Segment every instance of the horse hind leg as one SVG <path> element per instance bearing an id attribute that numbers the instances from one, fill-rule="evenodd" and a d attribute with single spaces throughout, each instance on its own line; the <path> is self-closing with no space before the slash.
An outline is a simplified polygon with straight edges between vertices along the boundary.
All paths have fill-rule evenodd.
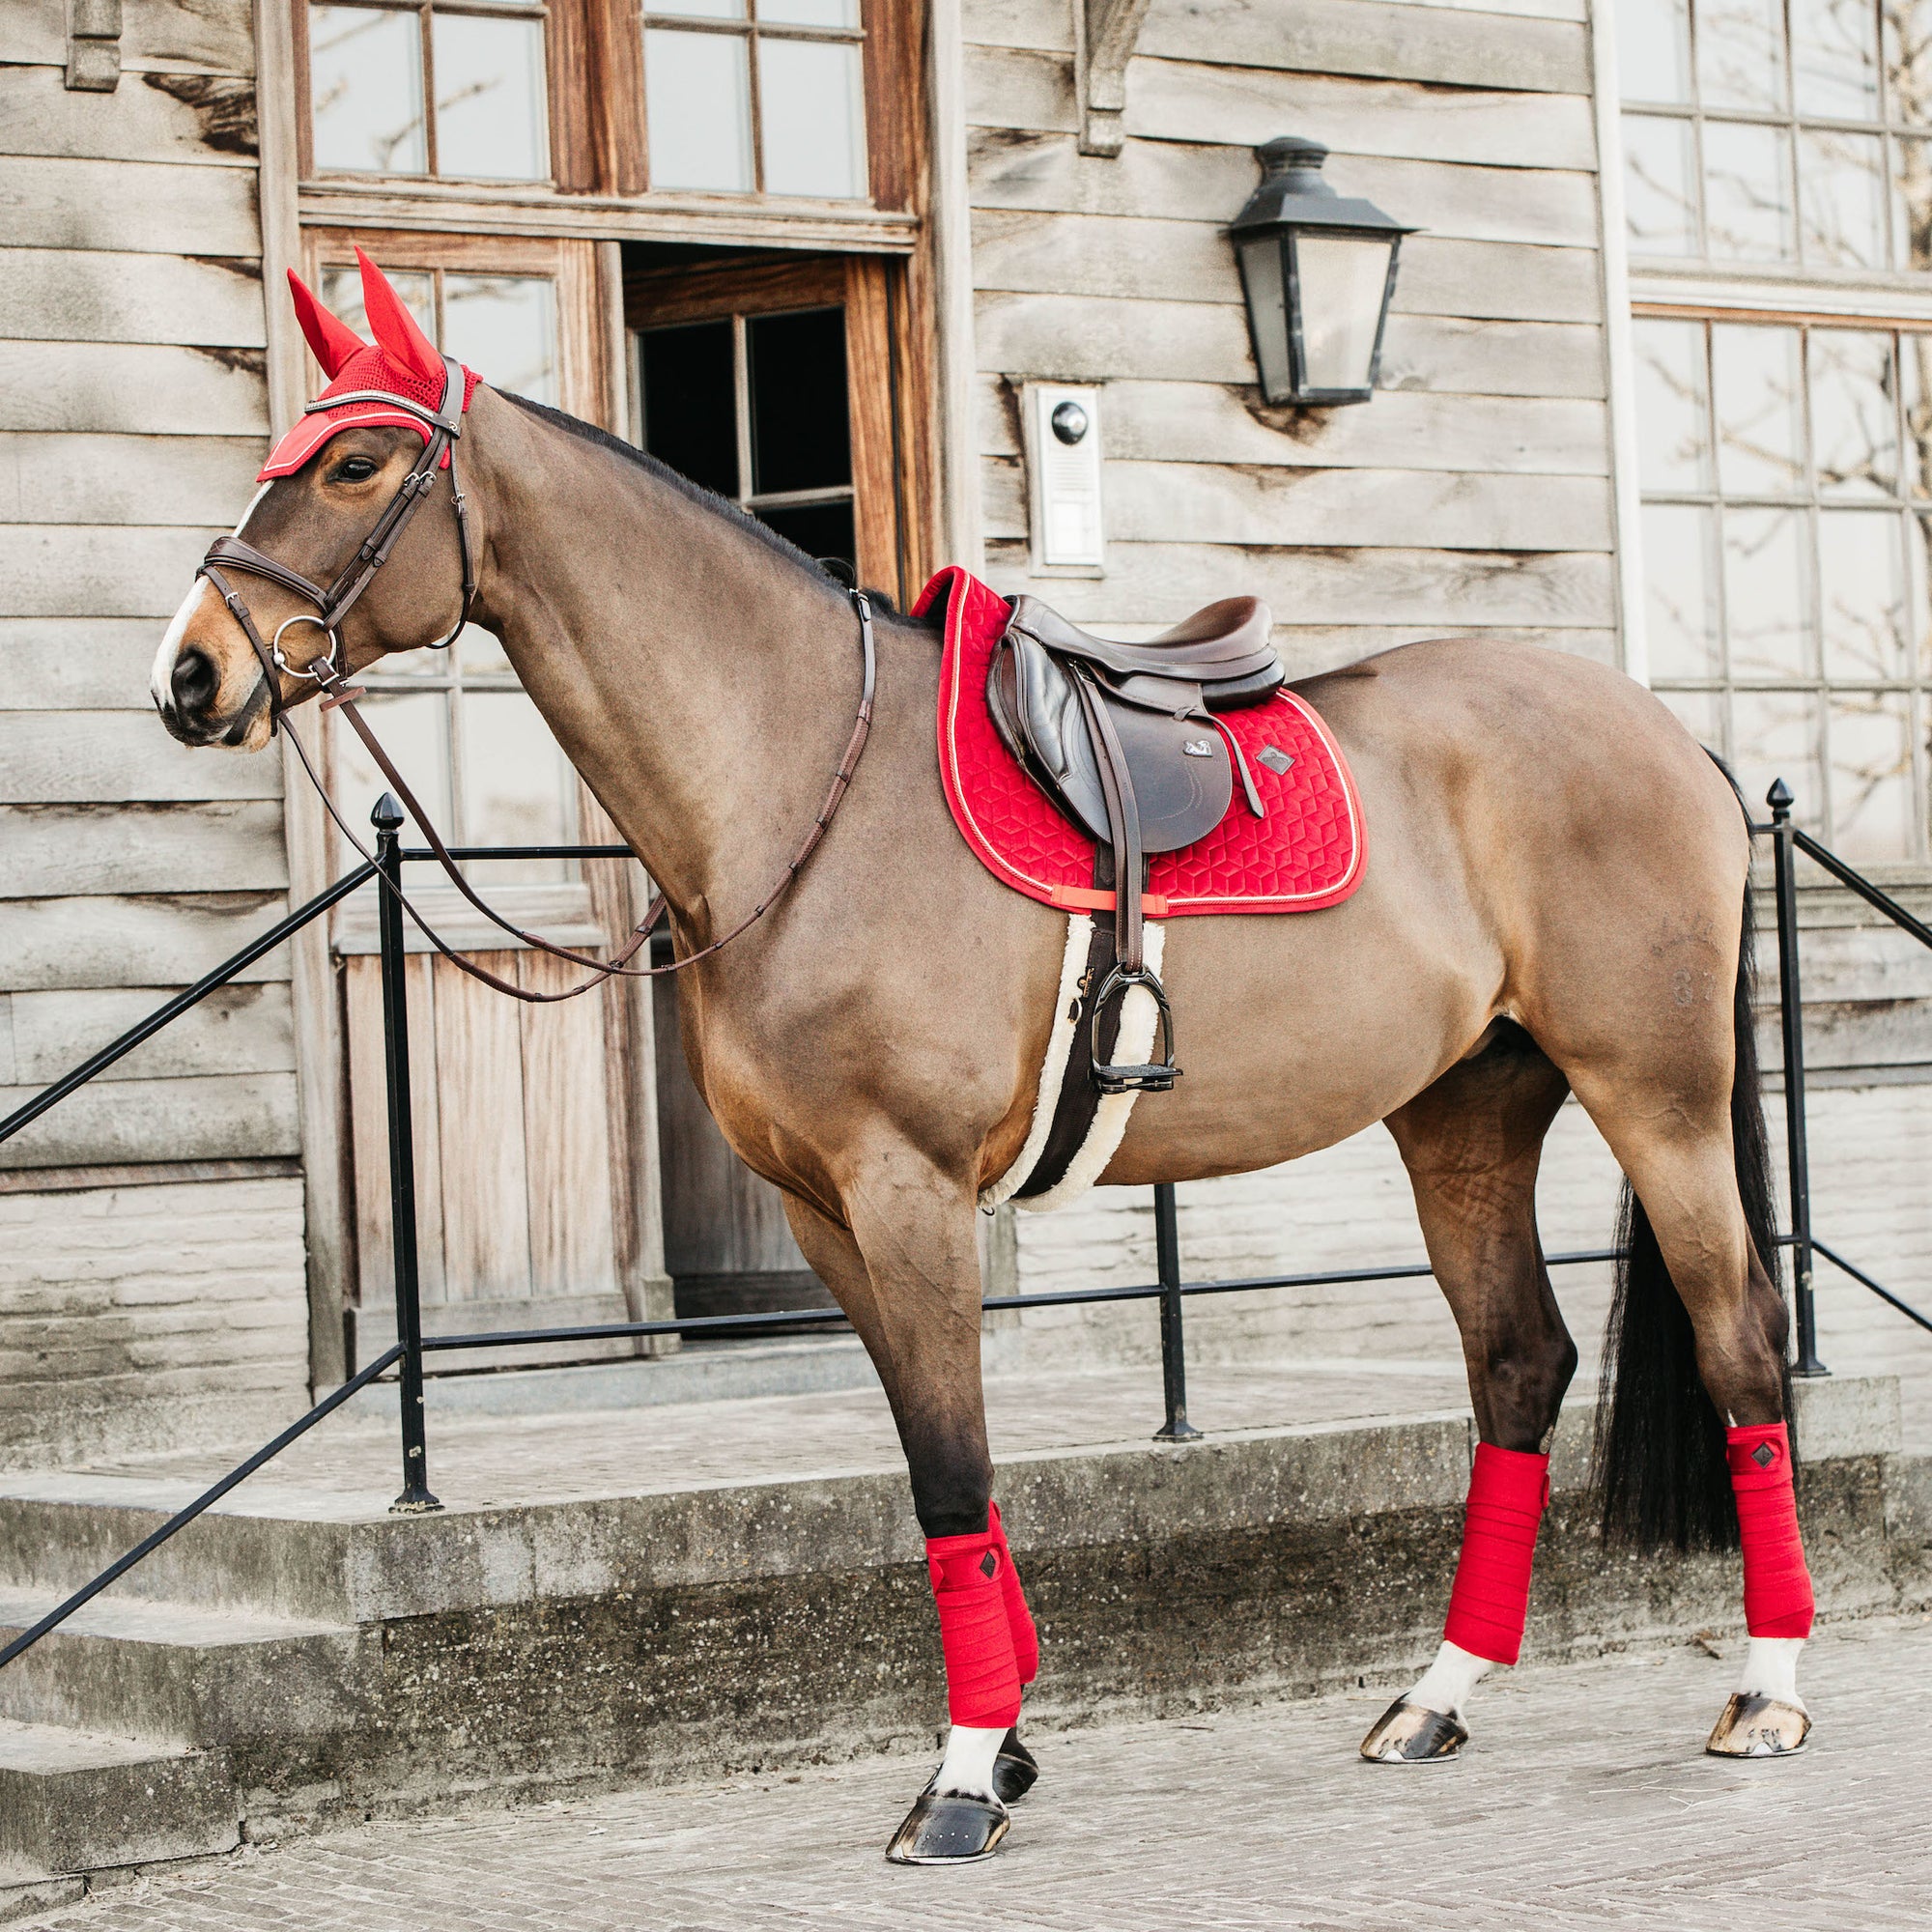
<path id="1" fill-rule="evenodd" d="M 1387 1121 L 1408 1172 L 1433 1270 L 1458 1322 L 1479 1434 L 1463 1542 L 1442 1644 L 1431 1668 L 1370 1730 L 1360 1753 L 1373 1762 L 1410 1764 L 1453 1759 L 1467 1739 L 1463 1711 L 1477 1683 L 1498 1664 L 1515 1663 L 1526 1613 L 1531 1557 L 1547 1490 L 1548 1446 L 1578 1356 L 1551 1293 L 1535 1225 L 1534 1191 L 1543 1140 L 1568 1090 L 1564 1078 L 1520 1028 L 1502 1021 L 1484 1050 L 1450 1070 Z"/>

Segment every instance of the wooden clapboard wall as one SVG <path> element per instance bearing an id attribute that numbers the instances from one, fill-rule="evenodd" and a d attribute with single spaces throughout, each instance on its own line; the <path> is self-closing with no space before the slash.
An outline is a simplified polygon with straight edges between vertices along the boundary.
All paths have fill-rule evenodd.
<path id="1" fill-rule="evenodd" d="M 59 1075 L 271 922 L 287 905 L 279 758 L 185 752 L 162 732 L 146 692 L 154 652 L 211 535 L 231 526 L 250 497 L 268 428 L 249 0 L 127 0 L 114 92 L 68 91 L 67 10 L 60 0 L 16 0 L 0 12 L 0 1111 Z M 0 1342 L 11 1392 L 42 1411 L 136 1409 L 158 1393 L 214 1401 L 228 1423 L 252 1427 L 251 1400 L 298 1398 L 307 1366 L 298 1117 L 287 962 L 274 955 L 2 1149 L 0 1179 L 18 1254 L 42 1258 L 0 1291 Z M 114 1429 L 84 1420 L 34 1434 L 42 1446 L 115 1440 Z M 115 1208 L 93 1189 L 145 1186 Z"/>
<path id="2" fill-rule="evenodd" d="M 1382 0 L 1152 0 L 1126 75 L 1125 149 L 1116 159 L 1079 156 L 1070 0 L 964 0 L 982 516 L 989 571 L 1001 589 L 1032 588 L 1081 620 L 1152 626 L 1236 591 L 1266 597 L 1295 668 L 1312 671 L 1408 639 L 1477 629 L 1613 658 L 1615 608 L 1593 122 L 1585 0 L 1497 0 L 1490 7 L 1382 4 Z M 1328 144 L 1330 182 L 1428 231 L 1406 242 L 1379 394 L 1370 405 L 1321 412 L 1268 411 L 1258 400 L 1234 254 L 1222 233 L 1259 179 L 1251 146 L 1287 132 Z M 1029 582 L 1018 385 L 1029 378 L 1104 382 L 1106 576 Z"/>

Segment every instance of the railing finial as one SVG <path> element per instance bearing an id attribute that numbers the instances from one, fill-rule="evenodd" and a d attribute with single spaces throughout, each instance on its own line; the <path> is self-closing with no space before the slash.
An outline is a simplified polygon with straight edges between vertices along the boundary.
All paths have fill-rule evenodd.
<path id="1" fill-rule="evenodd" d="M 1773 812 L 1775 819 L 1780 820 L 1788 817 L 1794 801 L 1793 795 L 1782 778 L 1775 779 L 1766 795 L 1766 801 Z"/>
<path id="2" fill-rule="evenodd" d="M 393 792 L 384 790 L 379 798 L 370 814 L 371 823 L 379 832 L 391 833 L 398 831 L 404 822 L 404 811 Z"/>

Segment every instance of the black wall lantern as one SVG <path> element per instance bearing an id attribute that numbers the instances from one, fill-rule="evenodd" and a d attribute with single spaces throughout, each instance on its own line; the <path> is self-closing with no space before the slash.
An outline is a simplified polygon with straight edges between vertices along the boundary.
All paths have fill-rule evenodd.
<path id="1" fill-rule="evenodd" d="M 1329 150 L 1317 142 L 1282 136 L 1255 150 L 1264 178 L 1229 231 L 1237 253 L 1254 354 L 1266 402 L 1322 407 L 1368 402 L 1377 384 L 1383 328 L 1395 282 L 1400 240 L 1416 230 L 1399 224 L 1366 200 L 1340 197 L 1320 174 Z"/>

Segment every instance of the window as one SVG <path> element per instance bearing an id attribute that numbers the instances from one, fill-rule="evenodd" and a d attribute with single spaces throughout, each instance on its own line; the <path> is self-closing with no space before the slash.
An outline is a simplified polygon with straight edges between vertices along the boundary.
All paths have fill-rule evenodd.
<path id="1" fill-rule="evenodd" d="M 525 0 L 469 0 L 469 4 L 337 4 L 333 1 L 307 9 L 313 169 L 318 172 L 513 181 L 544 180 L 551 175 L 546 107 L 545 10 Z"/>
<path id="2" fill-rule="evenodd" d="M 370 691 L 365 706 L 372 724 L 441 833 L 452 843 L 560 843 L 575 838 L 576 778 L 494 636 L 472 625 L 445 651 L 417 651 L 382 660 L 358 680 Z M 486 375 L 494 384 L 554 405 L 558 396 L 557 288 L 551 276 L 489 272 L 440 266 L 387 269 L 389 279 L 434 342 Z M 358 831 L 384 784 L 355 734 L 331 727 L 328 750 L 346 814 Z M 325 262 L 320 274 L 322 299 L 343 320 L 365 334 L 358 272 L 348 265 Z M 492 865 L 491 881 L 554 882 L 572 876 L 564 861 L 539 860 Z M 345 847 L 337 856 L 345 865 L 354 859 Z"/>
<path id="3" fill-rule="evenodd" d="M 1926 39 L 1927 9 L 1909 0 L 1618 0 L 1630 243 L 1634 255 L 1871 272 L 1932 270 L 1932 163 L 1924 137 L 1932 131 L 1932 58 Z"/>
<path id="4" fill-rule="evenodd" d="M 1926 592 L 1932 521 L 1932 335 L 1911 331 L 1651 316 L 1634 321 L 1648 639 L 1653 684 L 1698 737 L 1728 754 L 1753 802 L 1779 774 L 1793 786 L 1803 818 L 1858 864 L 1927 858 L 1925 745 L 1932 723 L 1932 610 Z"/>
<path id="5" fill-rule="evenodd" d="M 861 198 L 867 192 L 859 0 L 646 0 L 644 41 L 645 110 L 651 186 L 658 188 L 839 199 Z"/>

